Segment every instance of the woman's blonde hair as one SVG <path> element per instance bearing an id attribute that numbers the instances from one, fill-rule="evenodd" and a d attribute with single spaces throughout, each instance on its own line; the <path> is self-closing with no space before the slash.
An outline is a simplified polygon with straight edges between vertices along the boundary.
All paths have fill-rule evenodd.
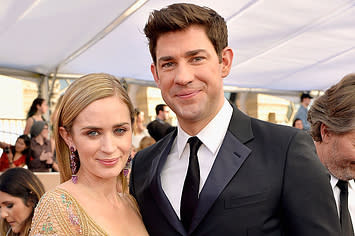
<path id="1" fill-rule="evenodd" d="M 43 185 L 37 176 L 34 175 L 30 170 L 22 168 L 17 167 L 6 170 L 0 177 L 0 191 L 8 194 L 14 197 L 21 198 L 24 204 L 28 207 L 33 207 L 32 211 L 28 218 L 26 219 L 24 228 L 23 229 L 23 235 L 28 235 L 30 230 L 32 220 L 34 212 L 34 209 L 38 203 L 40 199 L 45 192 L 44 186 Z M 11 226 L 7 222 L 3 217 L 0 221 L 1 226 L 0 229 L 0 235 L 6 235 Z M 8 236 L 18 235 L 13 232 L 12 231 Z"/>
<path id="2" fill-rule="evenodd" d="M 56 152 L 60 173 L 61 184 L 62 183 L 70 179 L 72 174 L 70 166 L 69 148 L 59 133 L 59 128 L 64 127 L 70 133 L 74 121 L 81 112 L 84 109 L 93 102 L 101 99 L 113 96 L 118 96 L 122 102 L 126 104 L 129 110 L 131 119 L 131 123 L 133 123 L 134 115 L 134 108 L 126 91 L 122 86 L 117 78 L 111 75 L 102 73 L 97 74 L 89 74 L 82 77 L 72 83 L 68 88 L 64 94 L 62 100 L 59 105 L 57 115 L 54 126 L 54 134 L 56 146 Z M 122 184 L 122 190 L 124 193 L 128 193 L 128 185 L 122 170 L 118 178 Z"/>

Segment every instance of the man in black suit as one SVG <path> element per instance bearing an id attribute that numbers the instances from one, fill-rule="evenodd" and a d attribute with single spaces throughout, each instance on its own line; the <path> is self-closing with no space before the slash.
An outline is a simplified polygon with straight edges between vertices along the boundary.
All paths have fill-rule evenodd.
<path id="1" fill-rule="evenodd" d="M 354 236 L 355 216 L 355 120 L 355 72 L 346 76 L 340 81 L 325 91 L 325 93 L 314 101 L 308 113 L 308 120 L 311 125 L 311 134 L 315 142 L 316 150 L 321 161 L 331 174 L 330 182 L 333 191 L 337 206 L 342 229 L 342 235 L 347 236 Z"/>
<path id="2" fill-rule="evenodd" d="M 166 103 L 176 114 L 178 121 L 178 128 L 152 146 L 140 152 L 135 156 L 131 174 L 130 191 L 137 200 L 145 224 L 150 235 L 259 235 L 331 236 L 340 235 L 340 226 L 329 182 L 329 175 L 317 157 L 311 137 L 304 132 L 290 127 L 280 126 L 248 117 L 224 99 L 223 80 L 229 73 L 232 64 L 233 52 L 228 46 L 227 28 L 224 19 L 213 10 L 191 4 L 174 4 L 151 14 L 144 30 L 149 42 L 150 50 L 153 60 L 151 71 Z"/>
<path id="3" fill-rule="evenodd" d="M 155 107 L 156 115 L 156 119 L 152 121 L 147 125 L 147 129 L 151 137 L 152 137 L 156 140 L 154 141 L 158 141 L 171 131 L 173 130 L 173 128 L 170 124 L 166 122 L 169 116 L 169 111 L 170 113 L 168 106 L 165 104 L 159 104 Z"/>

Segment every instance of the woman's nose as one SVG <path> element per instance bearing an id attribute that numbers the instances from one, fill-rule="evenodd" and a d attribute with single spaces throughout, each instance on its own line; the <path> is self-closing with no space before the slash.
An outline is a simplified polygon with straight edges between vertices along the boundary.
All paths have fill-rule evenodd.
<path id="1" fill-rule="evenodd" d="M 7 211 L 2 209 L 1 211 L 0 209 L 0 215 L 2 219 L 3 217 L 3 219 L 7 217 L 8 215 Z"/>
<path id="2" fill-rule="evenodd" d="M 105 135 L 103 138 L 101 145 L 101 150 L 106 153 L 113 153 L 115 150 L 114 137 L 111 135 Z"/>

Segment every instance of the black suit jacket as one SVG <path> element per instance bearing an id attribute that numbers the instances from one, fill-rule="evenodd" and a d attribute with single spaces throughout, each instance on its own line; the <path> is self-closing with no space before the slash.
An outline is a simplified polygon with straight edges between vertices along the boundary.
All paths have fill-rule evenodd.
<path id="1" fill-rule="evenodd" d="M 152 121 L 147 125 L 147 129 L 151 137 L 152 137 L 156 140 L 154 141 L 158 141 L 164 137 L 170 132 L 172 131 L 173 127 L 168 123 L 162 120 L 158 119 Z"/>
<path id="2" fill-rule="evenodd" d="M 177 131 L 171 133 L 154 145 L 137 153 L 133 161 L 130 188 L 131 193 L 136 199 L 139 205 L 144 222 L 150 235 L 226 235 L 251 236 L 270 235 L 274 236 L 283 235 L 306 236 L 335 236 L 340 235 L 340 225 L 337 215 L 335 202 L 329 182 L 329 174 L 317 158 L 315 148 L 311 138 L 306 132 L 289 127 L 272 124 L 248 117 L 233 106 L 233 113 L 229 127 L 221 147 L 212 168 L 200 194 L 197 209 L 190 230 L 186 232 L 165 194 L 161 186 L 160 174 L 177 133 Z"/>

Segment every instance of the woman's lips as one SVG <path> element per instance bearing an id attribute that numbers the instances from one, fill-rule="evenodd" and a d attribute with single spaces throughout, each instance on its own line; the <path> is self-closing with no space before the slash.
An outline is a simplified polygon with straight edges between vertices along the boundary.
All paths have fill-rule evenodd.
<path id="1" fill-rule="evenodd" d="M 115 158 L 113 159 L 99 159 L 98 161 L 102 164 L 106 166 L 111 166 L 115 165 L 118 161 L 119 158 Z"/>

